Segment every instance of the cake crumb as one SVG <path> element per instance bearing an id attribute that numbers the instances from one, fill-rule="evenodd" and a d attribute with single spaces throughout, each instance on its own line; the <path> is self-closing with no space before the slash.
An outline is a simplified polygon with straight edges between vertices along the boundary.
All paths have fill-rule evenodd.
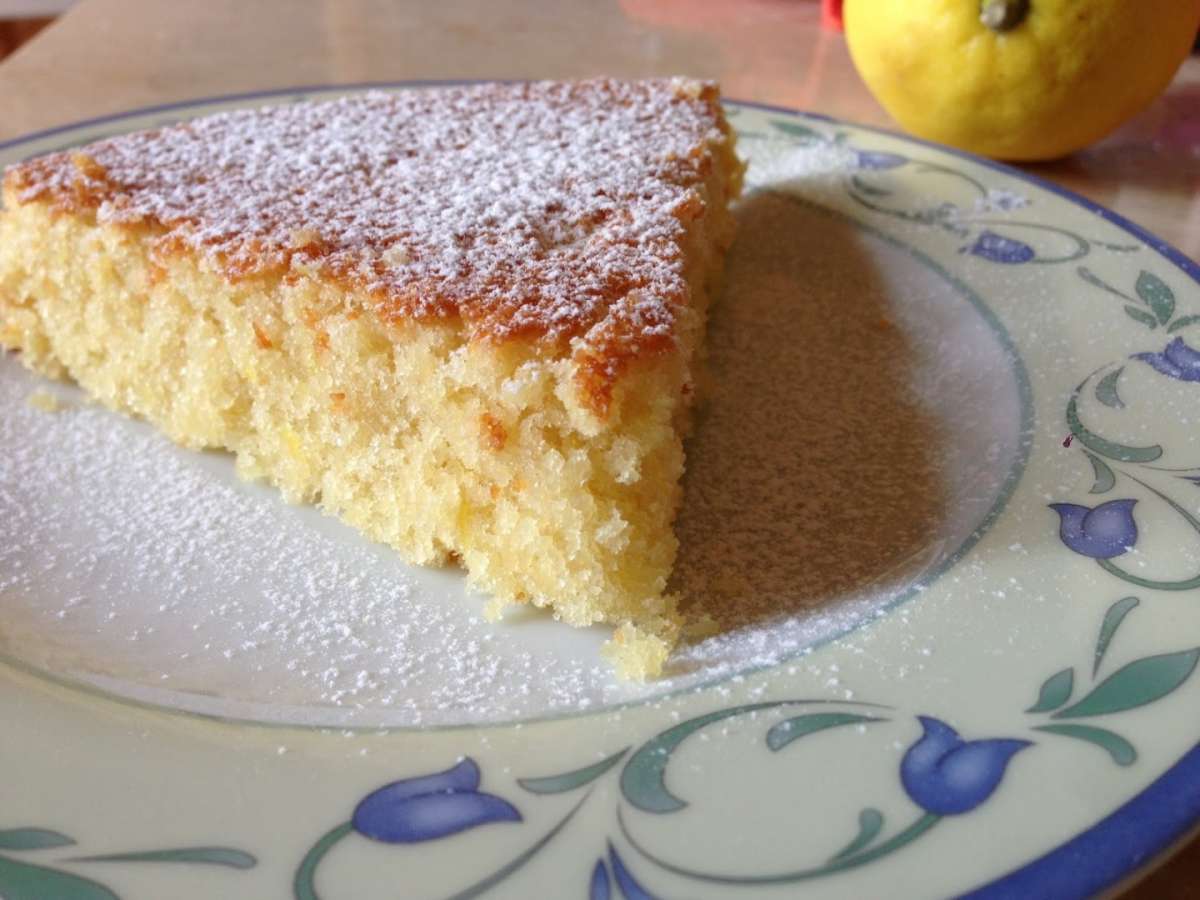
<path id="1" fill-rule="evenodd" d="M 613 664 L 619 678 L 630 681 L 642 682 L 661 673 L 674 642 L 645 631 L 630 623 L 625 623 L 615 630 L 611 639 L 602 646 L 601 654 Z"/>
<path id="2" fill-rule="evenodd" d="M 27 404 L 32 407 L 48 413 L 53 413 L 60 412 L 68 407 L 59 397 L 54 394 L 44 390 L 36 390 L 27 398 Z"/>

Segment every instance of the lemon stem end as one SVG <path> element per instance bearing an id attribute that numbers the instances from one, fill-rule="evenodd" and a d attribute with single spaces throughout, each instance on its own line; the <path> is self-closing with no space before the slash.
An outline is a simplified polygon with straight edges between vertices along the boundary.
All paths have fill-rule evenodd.
<path id="1" fill-rule="evenodd" d="M 1030 5 L 1029 0 L 983 0 L 980 13 L 980 21 L 991 30 L 1002 33 L 1011 30 L 1021 24 L 1028 14 Z"/>

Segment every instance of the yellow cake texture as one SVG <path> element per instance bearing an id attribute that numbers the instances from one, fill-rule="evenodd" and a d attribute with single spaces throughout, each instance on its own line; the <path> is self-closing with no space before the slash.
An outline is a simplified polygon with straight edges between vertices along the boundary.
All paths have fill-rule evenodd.
<path id="1" fill-rule="evenodd" d="M 5 171 L 0 229 L 0 341 L 33 370 L 74 380 L 100 403 L 150 421 L 185 448 L 228 448 L 244 477 L 267 479 L 294 502 L 313 502 L 417 564 L 461 564 L 497 614 L 508 604 L 533 603 L 573 626 L 607 623 L 615 628 L 609 654 L 625 678 L 656 675 L 685 624 L 666 586 L 678 545 L 672 531 L 706 311 L 734 228 L 727 206 L 740 189 L 742 171 L 712 83 L 665 80 L 483 85 L 361 94 L 335 100 L 228 112 L 30 160 Z"/>

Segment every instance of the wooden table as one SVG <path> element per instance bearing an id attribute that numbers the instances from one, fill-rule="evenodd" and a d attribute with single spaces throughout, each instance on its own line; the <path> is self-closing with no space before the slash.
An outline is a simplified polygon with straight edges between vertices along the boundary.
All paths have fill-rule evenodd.
<path id="1" fill-rule="evenodd" d="M 686 73 L 720 79 L 728 96 L 811 109 L 866 123 L 886 125 L 890 121 L 855 75 L 841 36 L 820 30 L 818 5 L 812 0 L 558 0 L 549 3 L 530 0 L 307 0 L 207 0 L 203 3 L 156 3 L 151 0 L 85 0 L 0 67 L 0 139 L 53 125 L 142 105 L 222 93 L 306 84 L 432 78 L 572 77 L 605 73 L 625 76 Z M 1189 59 L 1166 95 L 1119 133 L 1077 157 L 1033 169 L 1123 213 L 1197 258 L 1200 246 L 1200 58 Z"/>
<path id="2" fill-rule="evenodd" d="M 167 3 L 150 0 L 85 0 L 0 66 L 0 138 L 144 105 L 225 93 L 300 85 L 401 79 L 632 76 L 683 73 L 720 79 L 728 96 L 809 109 L 865 123 L 888 125 L 890 120 L 858 81 L 841 36 L 820 30 L 818 4 L 804 0 L 558 0 L 554 3 L 510 0 L 311 0 L 207 0 L 203 3 Z M 1142 115 L 1105 141 L 1067 160 L 1029 168 L 1118 211 L 1196 257 L 1200 257 L 1200 58 L 1187 61 L 1167 93 Z M 1199 840 L 1125 896 L 1141 900 L 1196 897 L 1200 872 Z"/>

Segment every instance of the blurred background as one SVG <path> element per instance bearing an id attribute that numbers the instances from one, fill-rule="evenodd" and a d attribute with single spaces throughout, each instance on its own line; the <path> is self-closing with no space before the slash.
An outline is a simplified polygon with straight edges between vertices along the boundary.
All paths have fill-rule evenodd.
<path id="1" fill-rule="evenodd" d="M 830 24 L 840 0 L 535 0 L 322 0 L 180 3 L 143 0 L 0 0 L 0 94 L 5 100 L 0 118 L 0 139 L 78 119 L 169 100 L 303 84 L 432 78 L 577 77 L 599 74 L 685 74 L 720 78 L 726 96 L 794 107 L 871 125 L 897 128 L 854 71 L 844 37 Z M 1108 137 L 1067 158 L 1023 167 L 1126 215 L 1194 258 L 1200 258 L 1200 57 L 1193 55 L 1159 99 Z M 39 52 L 28 52 L 30 39 L 41 35 Z M 281 28 L 279 9 L 286 6 L 288 23 Z M 412 40 L 415 33 L 435 34 L 437 38 Z"/>
<path id="2" fill-rule="evenodd" d="M 44 28 L 71 5 L 71 0 L 0 0 L 0 59 L 6 57 Z"/>

